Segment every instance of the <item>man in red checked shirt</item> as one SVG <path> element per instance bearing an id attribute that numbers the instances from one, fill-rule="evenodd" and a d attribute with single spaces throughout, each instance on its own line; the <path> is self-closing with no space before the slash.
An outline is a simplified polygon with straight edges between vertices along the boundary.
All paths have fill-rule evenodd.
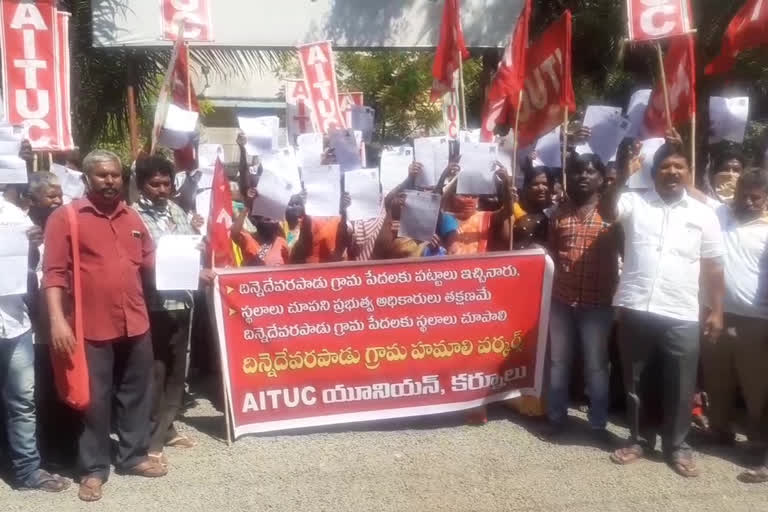
<path id="1" fill-rule="evenodd" d="M 102 497 L 102 486 L 109 476 L 111 415 L 115 411 L 115 425 L 119 439 L 115 465 L 118 472 L 147 477 L 158 477 L 166 475 L 166 468 L 147 458 L 149 443 L 153 354 L 149 331 L 148 314 L 142 287 L 142 272 L 154 266 L 154 245 L 144 224 L 136 211 L 128 207 L 121 198 L 122 182 L 121 162 L 112 152 L 96 150 L 85 157 L 82 168 L 89 188 L 86 197 L 72 202 L 78 224 L 83 322 L 86 356 L 90 382 L 90 404 L 83 414 L 83 430 L 79 440 L 78 470 L 81 476 L 79 498 L 85 501 L 96 501 Z M 52 349 L 61 353 L 70 353 L 77 342 L 65 313 L 70 294 L 70 276 L 73 259 L 67 207 L 62 207 L 52 214 L 46 227 L 43 286 L 49 311 Z"/>

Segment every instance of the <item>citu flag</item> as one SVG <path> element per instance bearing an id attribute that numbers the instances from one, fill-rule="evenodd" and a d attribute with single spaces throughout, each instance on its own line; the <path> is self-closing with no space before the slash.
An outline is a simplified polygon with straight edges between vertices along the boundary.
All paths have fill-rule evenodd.
<path id="1" fill-rule="evenodd" d="M 503 57 L 493 78 L 487 93 L 483 113 L 481 129 L 481 141 L 492 142 L 495 130 L 500 120 L 506 118 L 506 109 L 517 109 L 520 93 L 524 85 L 526 65 L 526 53 L 528 48 L 530 19 L 531 15 L 531 0 L 526 0 L 515 27 L 509 38 Z"/>
<path id="2" fill-rule="evenodd" d="M 759 47 L 768 43 L 768 0 L 747 0 L 731 21 L 725 33 L 720 53 L 705 69 L 705 75 L 713 75 L 725 73 L 731 70 L 739 53 L 746 50 Z"/>
<path id="3" fill-rule="evenodd" d="M 690 122 L 696 110 L 696 75 L 695 54 L 693 36 L 689 34 L 671 38 L 664 61 L 664 67 L 669 99 L 671 124 L 675 126 Z M 648 136 L 662 137 L 667 129 L 666 109 L 663 86 L 659 80 L 652 93 L 645 115 L 645 129 Z"/>
<path id="4" fill-rule="evenodd" d="M 176 61 L 172 70 L 171 81 L 171 102 L 175 105 L 187 111 L 199 112 L 199 103 L 193 86 L 191 82 L 189 63 L 189 53 L 187 43 L 177 41 L 176 44 L 180 44 Z M 194 146 L 191 144 L 183 148 L 174 151 L 174 158 L 177 169 L 181 170 L 194 169 L 196 161 L 194 151 Z"/>
<path id="5" fill-rule="evenodd" d="M 566 111 L 572 112 L 576 109 L 575 96 L 572 83 L 571 58 L 572 18 L 570 11 L 566 10 L 559 20 L 553 23 L 528 50 L 526 57 L 525 87 L 520 112 L 518 140 L 519 147 L 525 147 L 533 143 L 541 136 L 551 131 L 557 126 L 563 123 Z M 515 111 L 510 113 L 510 123 L 514 123 Z"/>
<path id="6" fill-rule="evenodd" d="M 210 217 L 208 221 L 208 236 L 212 258 L 212 266 L 217 268 L 239 266 L 234 250 L 230 232 L 233 222 L 233 210 L 232 195 L 229 181 L 226 176 L 225 170 L 221 160 L 217 158 L 212 183 Z"/>
<path id="7" fill-rule="evenodd" d="M 460 63 L 459 58 L 466 60 L 470 55 L 466 47 L 460 16 L 460 0 L 445 0 L 439 41 L 436 51 L 433 67 L 433 84 L 431 94 L 431 101 L 436 101 L 453 89 L 454 79 L 454 74 L 459 68 Z"/>

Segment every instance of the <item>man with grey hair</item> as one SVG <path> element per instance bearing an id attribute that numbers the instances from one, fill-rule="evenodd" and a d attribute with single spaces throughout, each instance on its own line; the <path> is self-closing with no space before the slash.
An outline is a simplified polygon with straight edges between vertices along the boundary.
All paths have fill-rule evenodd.
<path id="1" fill-rule="evenodd" d="M 79 496 L 84 501 L 99 501 L 110 470 L 110 434 L 113 423 L 119 439 L 115 463 L 117 472 L 147 477 L 165 476 L 166 469 L 147 457 L 149 439 L 153 353 L 149 332 L 148 314 L 142 286 L 142 272 L 154 268 L 154 245 L 143 222 L 135 210 L 127 207 L 121 196 L 123 183 L 121 162 L 112 152 L 97 150 L 85 156 L 83 170 L 88 187 L 87 195 L 56 211 L 49 218 L 45 232 L 45 252 L 43 260 L 43 283 L 51 328 L 51 347 L 62 356 L 70 355 L 78 342 L 74 334 L 65 307 L 72 293 L 69 276 L 72 271 L 80 273 L 82 304 L 75 304 L 82 310 L 84 342 L 90 385 L 90 404 L 83 413 L 83 429 L 79 439 L 78 468 L 81 477 Z M 72 248 L 69 216 L 74 218 L 79 235 L 79 247 Z M 73 249 L 81 254 L 79 269 L 73 269 Z"/>

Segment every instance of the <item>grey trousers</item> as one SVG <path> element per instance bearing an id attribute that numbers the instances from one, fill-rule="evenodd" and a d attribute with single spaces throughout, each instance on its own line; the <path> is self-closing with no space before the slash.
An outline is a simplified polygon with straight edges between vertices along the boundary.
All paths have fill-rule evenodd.
<path id="1" fill-rule="evenodd" d="M 686 443 L 691 421 L 692 404 L 696 386 L 699 355 L 699 322 L 687 322 L 649 313 L 621 308 L 619 312 L 619 343 L 627 395 L 627 408 L 632 442 L 644 443 L 651 448 L 655 447 L 657 433 L 661 433 L 663 451 L 667 457 L 678 451 L 690 449 Z"/>

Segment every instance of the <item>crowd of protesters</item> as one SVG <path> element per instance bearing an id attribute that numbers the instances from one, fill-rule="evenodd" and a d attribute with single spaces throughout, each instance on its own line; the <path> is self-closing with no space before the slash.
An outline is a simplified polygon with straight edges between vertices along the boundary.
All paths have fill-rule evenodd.
<path id="1" fill-rule="evenodd" d="M 715 443 L 733 443 L 738 428 L 742 427 L 761 462 L 738 477 L 747 482 L 768 482 L 768 297 L 762 272 L 768 239 L 768 174 L 734 151 L 719 155 L 699 190 L 693 182 L 689 157 L 679 135 L 672 129 L 652 164 L 653 187 L 628 190 L 625 185 L 640 156 L 637 140 L 625 139 L 615 162 L 605 163 L 595 154 L 579 154 L 568 147 L 564 170 L 535 166 L 533 154 L 520 169 L 523 179 L 519 189 L 501 163 L 495 172 L 496 194 L 481 197 L 457 194 L 457 176 L 461 172 L 460 149 L 431 191 L 442 195 L 440 216 L 431 240 L 415 240 L 398 235 L 406 190 L 416 189 L 424 166 L 414 161 L 404 182 L 384 197 L 378 217 L 350 222 L 345 215 L 350 199 L 343 194 L 338 216 L 321 218 L 305 214 L 303 193 L 293 197 L 282 220 L 251 215 L 251 204 L 258 195 L 259 172 L 251 174 L 243 137 L 238 138 L 241 155 L 239 173 L 232 180 L 237 214 L 230 232 L 247 267 L 477 254 L 543 246 L 555 263 L 549 333 L 547 392 L 538 408 L 548 417 L 547 437 L 555 438 L 567 430 L 574 361 L 583 361 L 582 373 L 589 402 L 589 424 L 595 437 L 608 447 L 614 442 L 606 429 L 611 401 L 611 373 L 622 372 L 630 437 L 625 445 L 612 447 L 611 461 L 625 466 L 653 453 L 659 435 L 663 454 L 673 471 L 689 478 L 700 474 L 688 441 L 695 393 L 707 393 L 707 436 Z M 45 171 L 31 173 L 28 186 L 8 186 L 0 202 L 0 223 L 27 228 L 30 244 L 30 285 L 26 296 L 0 296 L 0 386 L 12 480 L 20 488 L 59 492 L 69 487 L 69 480 L 45 469 L 75 465 L 81 500 L 98 501 L 113 465 L 118 473 L 160 478 L 168 472 L 167 445 L 193 449 L 196 443 L 173 427 L 183 407 L 194 308 L 206 308 L 199 295 L 191 292 L 157 292 L 153 286 L 156 242 L 163 234 L 201 234 L 205 220 L 195 213 L 196 169 L 178 171 L 164 156 L 139 156 L 132 173 L 138 195 L 130 199 L 120 158 L 100 149 L 82 159 L 68 157 L 62 162 L 83 172 L 87 194 L 65 206 L 57 176 Z M 91 400 L 85 411 L 75 412 L 56 399 L 51 359 L 73 351 L 79 342 L 72 326 L 72 286 L 75 260 L 82 290 L 82 324 Z M 485 409 L 468 411 L 467 421 L 485 422 Z M 740 402 L 746 406 L 747 425 L 738 425 L 736 410 Z M 200 272 L 203 287 L 214 279 L 211 269 Z M 325 149 L 323 163 L 334 163 L 333 150 Z M 619 359 L 610 358 L 612 344 L 618 345 Z M 114 454 L 110 435 L 118 435 Z"/>

